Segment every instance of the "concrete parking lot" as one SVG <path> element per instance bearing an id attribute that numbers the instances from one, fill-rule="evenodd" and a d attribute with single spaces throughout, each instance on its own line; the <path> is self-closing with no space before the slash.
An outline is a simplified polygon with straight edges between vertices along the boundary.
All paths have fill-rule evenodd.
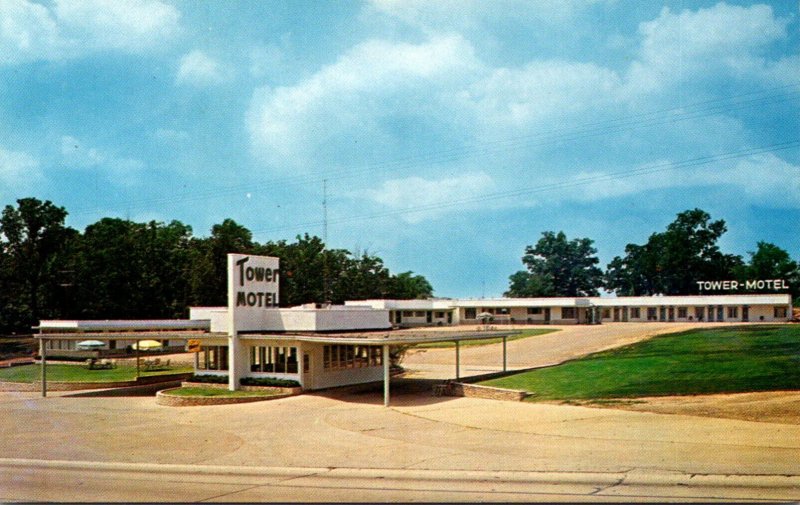
<path id="1" fill-rule="evenodd" d="M 381 392 L 311 394 L 268 402 L 210 407 L 170 408 L 156 405 L 153 397 L 71 397 L 59 392 L 45 399 L 34 393 L 0 393 L 0 501 L 9 501 L 465 501 L 738 500 L 773 501 L 800 500 L 800 425 L 560 405 L 505 402 L 464 398 L 445 398 L 395 387 L 391 408 L 383 408 Z M 576 349 L 588 345 L 573 333 Z M 489 353 L 498 349 L 474 348 Z"/>

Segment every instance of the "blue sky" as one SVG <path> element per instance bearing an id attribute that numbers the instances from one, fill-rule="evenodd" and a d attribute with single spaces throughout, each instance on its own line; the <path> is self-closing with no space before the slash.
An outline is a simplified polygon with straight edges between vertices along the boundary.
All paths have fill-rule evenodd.
<path id="1" fill-rule="evenodd" d="M 393 272 L 412 270 L 429 278 L 438 296 L 499 296 L 507 287 L 509 275 L 522 267 L 520 256 L 547 229 L 594 240 L 603 267 L 630 242 L 643 243 L 651 232 L 662 231 L 678 212 L 697 206 L 727 221 L 729 230 L 720 244 L 726 252 L 746 255 L 759 240 L 772 241 L 800 260 L 800 42 L 798 1 L 745 2 L 585 0 L 535 1 L 234 1 L 1 0 L 0 5 L 0 204 L 31 195 L 67 207 L 69 225 L 79 230 L 105 216 L 188 223 L 199 237 L 228 216 L 250 228 L 258 241 L 289 239 L 306 232 L 322 236 L 323 180 L 327 180 L 329 245 L 378 254 Z"/>

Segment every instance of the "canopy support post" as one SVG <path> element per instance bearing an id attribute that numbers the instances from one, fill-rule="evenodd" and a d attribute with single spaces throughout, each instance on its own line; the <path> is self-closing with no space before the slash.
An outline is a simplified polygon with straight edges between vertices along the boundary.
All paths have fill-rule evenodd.
<path id="1" fill-rule="evenodd" d="M 382 347 L 383 370 L 384 390 L 384 407 L 389 407 L 390 399 L 390 368 L 389 349 L 389 345 L 385 344 Z"/>
<path id="2" fill-rule="evenodd" d="M 503 346 L 502 345 L 503 355 L 503 372 L 507 372 L 507 336 L 503 336 L 502 338 L 502 342 Z"/>
<path id="3" fill-rule="evenodd" d="M 46 367 L 46 347 L 44 338 L 40 338 L 40 348 L 41 370 L 41 388 L 42 398 L 47 396 Z"/>
<path id="4" fill-rule="evenodd" d="M 460 380 L 460 351 L 459 342 L 457 339 L 455 342 L 455 346 L 456 370 L 456 380 Z"/>

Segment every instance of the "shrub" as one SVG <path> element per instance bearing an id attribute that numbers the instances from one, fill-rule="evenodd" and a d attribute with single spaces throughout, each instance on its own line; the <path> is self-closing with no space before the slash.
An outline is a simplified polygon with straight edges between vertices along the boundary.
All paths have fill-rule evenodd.
<path id="1" fill-rule="evenodd" d="M 221 384 L 228 383 L 229 379 L 227 375 L 194 375 L 190 380 L 191 382 L 208 383 L 216 383 Z"/>
<path id="2" fill-rule="evenodd" d="M 294 387 L 299 387 L 300 385 L 297 381 L 293 380 L 272 378 L 264 378 L 247 377 L 240 379 L 240 385 L 255 386 L 285 387 L 289 388 Z"/>

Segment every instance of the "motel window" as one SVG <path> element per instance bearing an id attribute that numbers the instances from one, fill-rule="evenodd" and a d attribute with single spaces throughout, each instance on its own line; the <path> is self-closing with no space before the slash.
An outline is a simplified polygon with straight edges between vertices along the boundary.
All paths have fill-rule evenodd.
<path id="1" fill-rule="evenodd" d="M 426 315 L 425 311 L 415 311 L 413 315 L 415 316 L 413 317 L 423 318 L 421 317 L 426 317 Z"/>
<path id="2" fill-rule="evenodd" d="M 223 371 L 228 370 L 228 346 L 203 346 L 198 361 L 198 370 L 216 370 Z"/>
<path id="3" fill-rule="evenodd" d="M 730 318 L 737 318 L 738 316 L 738 307 L 728 307 L 727 312 L 727 317 Z"/>
<path id="4" fill-rule="evenodd" d="M 571 319 L 576 318 L 576 309 L 572 307 L 565 307 L 563 308 L 562 309 L 562 319 Z"/>
<path id="5" fill-rule="evenodd" d="M 636 307 L 630 309 L 630 318 L 633 319 L 637 319 L 641 318 L 641 312 L 640 308 Z"/>
<path id="6" fill-rule="evenodd" d="M 541 307 L 528 307 L 527 310 L 527 314 L 530 315 L 539 315 L 543 312 Z"/>
<path id="7" fill-rule="evenodd" d="M 435 317 L 439 319 L 441 319 L 445 317 L 445 313 L 442 311 L 439 311 L 435 312 Z"/>
<path id="8" fill-rule="evenodd" d="M 477 312 L 476 308 L 465 308 L 465 313 L 464 311 L 465 317 L 464 315 L 465 319 L 476 319 L 477 317 Z"/>
<path id="9" fill-rule="evenodd" d="M 774 317 L 777 318 L 786 318 L 787 316 L 787 308 L 785 307 L 774 307 Z"/>
<path id="10" fill-rule="evenodd" d="M 323 349 L 323 368 L 327 370 L 339 370 L 351 368 L 359 368 L 371 366 L 383 366 L 382 353 L 381 347 L 369 346 L 345 345 L 326 345 Z"/>
<path id="11" fill-rule="evenodd" d="M 657 308 L 653 307 L 649 307 L 647 310 L 647 319 L 648 321 L 652 321 L 657 320 Z"/>
<path id="12" fill-rule="evenodd" d="M 602 318 L 607 319 L 609 319 L 611 316 L 611 310 L 607 308 L 604 308 L 602 311 Z"/>
<path id="13" fill-rule="evenodd" d="M 369 346 L 370 360 L 370 366 L 380 366 L 383 364 L 381 356 L 382 356 L 382 347 Z"/>
<path id="14" fill-rule="evenodd" d="M 296 347 L 288 347 L 256 346 L 250 348 L 250 369 L 252 372 L 271 373 L 290 373 L 294 374 L 298 373 L 298 353 Z"/>
<path id="15" fill-rule="evenodd" d="M 403 311 L 403 316 L 406 317 L 412 317 L 414 316 L 414 312 L 412 311 Z"/>
<path id="16" fill-rule="evenodd" d="M 687 318 L 688 314 L 688 310 L 687 307 L 678 307 L 678 318 Z"/>

